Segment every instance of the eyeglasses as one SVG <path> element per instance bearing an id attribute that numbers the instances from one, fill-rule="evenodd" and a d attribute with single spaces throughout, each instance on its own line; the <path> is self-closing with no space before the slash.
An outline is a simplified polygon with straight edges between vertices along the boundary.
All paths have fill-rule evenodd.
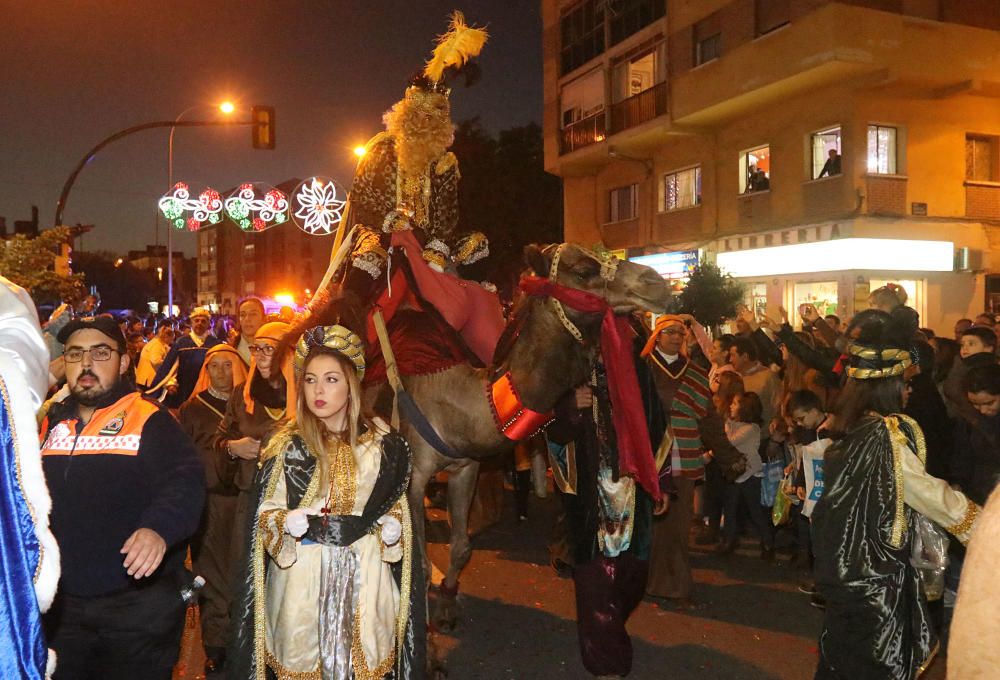
<path id="1" fill-rule="evenodd" d="M 83 360 L 84 354 L 89 353 L 92 361 L 102 362 L 110 359 L 115 350 L 108 346 L 104 345 L 100 345 L 88 349 L 76 348 L 72 348 L 64 352 L 64 360 L 69 363 L 77 363 Z"/>
<path id="2" fill-rule="evenodd" d="M 276 350 L 276 347 L 271 345 L 258 345 L 250 345 L 248 349 L 251 353 L 256 354 L 258 353 L 268 357 L 273 356 Z"/>

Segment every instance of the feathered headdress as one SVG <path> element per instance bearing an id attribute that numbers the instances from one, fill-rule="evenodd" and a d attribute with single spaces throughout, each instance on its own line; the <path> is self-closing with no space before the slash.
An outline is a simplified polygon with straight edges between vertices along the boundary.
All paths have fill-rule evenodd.
<path id="1" fill-rule="evenodd" d="M 452 15 L 448 31 L 439 37 L 431 58 L 425 65 L 423 75 L 437 90 L 446 87 L 444 81 L 447 69 L 460 70 L 474 58 L 479 55 L 488 38 L 488 32 L 483 28 L 474 28 L 467 25 L 462 12 L 456 10 Z"/>

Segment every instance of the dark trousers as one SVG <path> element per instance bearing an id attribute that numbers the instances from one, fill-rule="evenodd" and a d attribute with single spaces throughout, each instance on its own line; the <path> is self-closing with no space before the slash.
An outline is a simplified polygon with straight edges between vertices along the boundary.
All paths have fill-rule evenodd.
<path id="1" fill-rule="evenodd" d="M 614 558 L 601 556 L 585 564 L 575 566 L 573 574 L 576 598 L 578 634 L 582 660 L 585 667 L 592 675 L 628 675 L 632 665 L 632 644 L 626 629 L 626 621 L 643 598 L 648 572 L 648 563 L 627 553 Z"/>
<path id="2" fill-rule="evenodd" d="M 57 654 L 56 680 L 132 680 L 139 677 L 145 680 L 169 680 L 178 657 L 185 618 L 185 607 L 179 593 L 178 579 L 159 577 L 159 582 L 146 587 L 106 596 L 83 598 L 60 594 L 45 620 L 49 645 Z"/>
<path id="3" fill-rule="evenodd" d="M 735 544 L 738 539 L 743 516 L 741 505 L 749 516 L 758 533 L 762 547 L 769 549 L 774 548 L 774 539 L 773 528 L 764 511 L 764 507 L 760 504 L 761 490 L 761 478 L 751 477 L 742 483 L 727 483 L 725 491 L 725 521 L 723 535 L 724 542 L 728 545 Z"/>
<path id="4" fill-rule="evenodd" d="M 710 528 L 718 531 L 721 523 L 721 518 L 723 511 L 725 491 L 725 481 L 717 463 L 713 459 L 705 467 L 705 476 L 703 493 L 704 513 L 707 519 L 707 523 Z"/>

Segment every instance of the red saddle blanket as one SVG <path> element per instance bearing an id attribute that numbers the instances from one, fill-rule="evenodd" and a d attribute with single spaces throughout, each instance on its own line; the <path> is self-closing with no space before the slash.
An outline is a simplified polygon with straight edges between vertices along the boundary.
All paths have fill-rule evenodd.
<path id="1" fill-rule="evenodd" d="M 441 371 L 461 363 L 488 365 L 504 327 L 502 310 L 498 297 L 476 283 L 432 270 L 423 258 L 421 246 L 410 231 L 393 233 L 392 244 L 394 251 L 403 253 L 405 261 L 398 261 L 391 274 L 390 282 L 381 293 L 373 309 L 381 309 L 400 374 L 404 376 L 423 375 Z M 373 321 L 369 314 L 366 343 L 366 359 L 365 386 L 386 380 L 385 365 Z"/>

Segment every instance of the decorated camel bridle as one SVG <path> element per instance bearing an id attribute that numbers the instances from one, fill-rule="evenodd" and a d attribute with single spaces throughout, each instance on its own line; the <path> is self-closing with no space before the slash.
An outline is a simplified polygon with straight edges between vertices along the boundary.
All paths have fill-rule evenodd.
<path id="1" fill-rule="evenodd" d="M 582 332 L 567 316 L 562 303 L 554 296 L 550 296 L 549 300 L 557 317 L 565 329 L 581 344 L 585 344 Z M 600 277 L 607 283 L 613 281 L 617 274 L 619 259 L 611 255 L 599 257 L 593 252 L 589 253 L 601 263 Z M 557 285 L 558 277 L 558 269 L 562 253 L 566 244 L 551 244 L 546 250 L 554 249 L 549 271 L 549 281 Z"/>

